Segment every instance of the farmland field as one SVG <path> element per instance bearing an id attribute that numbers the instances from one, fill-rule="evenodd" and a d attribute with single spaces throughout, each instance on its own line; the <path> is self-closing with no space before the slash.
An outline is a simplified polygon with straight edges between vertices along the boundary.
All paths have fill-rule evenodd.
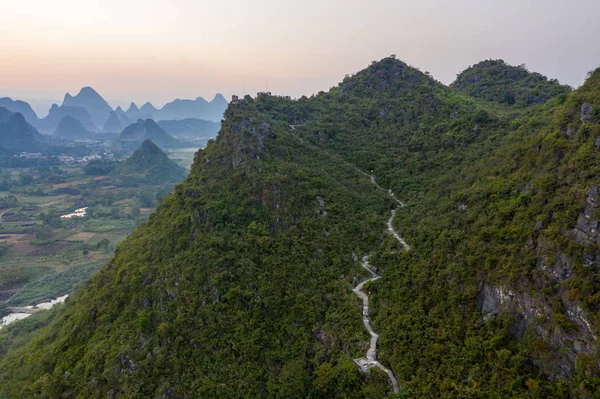
<path id="1" fill-rule="evenodd" d="M 3 188 L 0 192 L 0 302 L 10 306 L 29 305 L 66 294 L 79 284 L 88 280 L 90 276 L 111 258 L 117 245 L 129 235 L 153 210 L 162 197 L 172 189 L 172 185 L 152 186 L 122 187 L 108 176 L 93 177 L 85 175 L 83 166 L 63 166 L 50 168 L 17 168 L 0 170 L 0 183 Z M 197 148 L 177 150 L 174 156 L 184 166 L 189 168 Z M 59 218 L 85 206 L 86 212 L 85 217 Z M 48 179 L 48 169 L 52 175 Z M 4 189 L 9 184 L 11 189 Z"/>

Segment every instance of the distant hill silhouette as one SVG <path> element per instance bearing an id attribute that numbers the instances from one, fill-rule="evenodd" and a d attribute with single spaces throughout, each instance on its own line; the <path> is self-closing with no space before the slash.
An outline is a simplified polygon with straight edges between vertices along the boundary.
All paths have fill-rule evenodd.
<path id="1" fill-rule="evenodd" d="M 19 100 L 13 100 L 8 97 L 0 98 L 0 107 L 3 107 L 9 111 L 13 113 L 21 113 L 28 123 L 34 125 L 38 122 L 38 117 L 35 112 L 30 105 L 26 102 Z"/>
<path id="2" fill-rule="evenodd" d="M 208 102 L 200 96 L 194 100 L 184 99 L 178 99 L 166 104 L 162 109 L 156 109 L 150 102 L 146 103 L 140 110 L 133 102 L 130 106 L 126 113 L 130 119 L 140 118 L 151 118 L 155 120 L 179 120 L 191 118 L 201 119 L 216 122 L 220 122 L 227 107 L 228 103 L 221 94 L 217 94 L 212 101 Z"/>
<path id="3" fill-rule="evenodd" d="M 6 123 L 10 118 L 13 114 L 13 112 L 12 112 L 6 108 L 2 107 L 0 107 L 0 123 Z"/>
<path id="4" fill-rule="evenodd" d="M 132 102 L 129 107 L 125 113 L 128 118 L 132 120 L 137 120 L 141 118 L 141 115 L 140 110 L 135 103 Z"/>
<path id="5" fill-rule="evenodd" d="M 132 124 L 124 129 L 119 136 L 119 141 L 125 144 L 130 143 L 141 143 L 147 139 L 151 140 L 156 144 L 162 148 L 176 147 L 179 146 L 179 142 L 175 138 L 170 135 L 153 120 L 149 119 L 144 120 L 140 119 L 136 123 Z"/>
<path id="6" fill-rule="evenodd" d="M 184 179 L 187 173 L 186 170 L 178 165 L 173 161 L 155 144 L 150 140 L 144 140 L 139 149 L 136 150 L 132 156 L 119 166 L 115 173 L 116 176 L 125 183 L 139 183 L 150 184 L 179 183 Z"/>
<path id="7" fill-rule="evenodd" d="M 26 152 L 38 151 L 41 149 L 45 140 L 43 136 L 38 132 L 36 128 L 29 124 L 25 119 L 21 113 L 13 113 L 9 115 L 10 111 L 4 108 L 0 108 L 0 117 L 5 121 L 0 123 L 0 147 L 6 150 L 17 151 L 28 151 Z"/>
<path id="8" fill-rule="evenodd" d="M 220 124 L 215 122 L 193 118 L 188 118 L 181 120 L 161 120 L 156 123 L 168 133 L 177 138 L 214 138 L 218 133 L 220 129 Z"/>
<path id="9" fill-rule="evenodd" d="M 157 116 L 158 112 L 158 111 L 150 102 L 146 102 L 140 109 L 140 118 L 147 119 L 153 119 Z"/>
<path id="10" fill-rule="evenodd" d="M 70 116 L 64 116 L 60 121 L 54 133 L 55 136 L 60 137 L 72 139 L 84 139 L 89 138 L 94 134 L 89 131 L 76 119 Z"/>
<path id="11" fill-rule="evenodd" d="M 68 116 L 78 120 L 84 127 L 87 131 L 94 131 L 96 128 L 89 113 L 85 108 L 74 106 L 64 106 L 66 105 L 59 106 L 53 103 L 48 115 L 43 119 L 39 120 L 36 126 L 37 128 L 46 133 L 50 133 L 55 131 L 61 119 Z"/>
<path id="12" fill-rule="evenodd" d="M 65 94 L 63 105 L 70 106 L 76 106 L 85 108 L 90 114 L 95 125 L 99 127 L 103 126 L 109 118 L 111 112 L 113 111 L 109 104 L 91 87 L 83 87 L 77 95 L 73 97 L 69 93 Z"/>
<path id="13" fill-rule="evenodd" d="M 109 118 L 104 125 L 103 130 L 105 132 L 118 132 L 122 130 L 123 129 L 123 125 L 121 121 L 115 111 L 111 111 L 110 114 Z"/>
<path id="14" fill-rule="evenodd" d="M 134 122 L 133 121 L 133 120 L 129 118 L 123 109 L 119 106 L 115 109 L 115 112 L 120 121 L 123 126 L 127 126 Z"/>

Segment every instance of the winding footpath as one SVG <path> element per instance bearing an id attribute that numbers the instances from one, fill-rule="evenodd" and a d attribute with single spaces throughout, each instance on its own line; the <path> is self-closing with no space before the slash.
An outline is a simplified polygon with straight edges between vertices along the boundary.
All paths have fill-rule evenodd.
<path id="1" fill-rule="evenodd" d="M 377 367 L 387 374 L 392 386 L 393 392 L 397 394 L 400 390 L 399 384 L 392 371 L 384 366 L 376 359 L 377 353 L 376 349 L 379 336 L 371 327 L 369 315 L 369 299 L 367 295 L 363 290 L 365 284 L 379 279 L 380 277 L 369 263 L 369 256 L 365 255 L 362 259 L 361 266 L 371 274 L 371 278 L 367 279 L 356 286 L 353 291 L 363 302 L 362 320 L 365 327 L 371 336 L 369 347 L 365 357 L 353 360 L 364 373 L 374 367 Z M 396 213 L 396 209 L 391 211 L 391 216 L 387 223 L 387 229 L 388 233 L 394 236 L 404 247 L 406 251 L 410 250 L 410 246 L 405 241 L 394 229 L 392 223 Z M 391 190 L 388 190 L 388 194 L 402 206 L 406 205 L 395 197 Z M 381 190 L 385 190 L 377 184 L 374 175 L 370 175 L 371 182 Z"/>

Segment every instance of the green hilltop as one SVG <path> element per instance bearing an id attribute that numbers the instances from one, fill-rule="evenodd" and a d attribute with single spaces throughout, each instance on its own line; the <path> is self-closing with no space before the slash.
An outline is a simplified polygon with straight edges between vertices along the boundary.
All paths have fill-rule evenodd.
<path id="1" fill-rule="evenodd" d="M 130 183 L 156 184 L 177 183 L 183 180 L 187 174 L 186 170 L 178 165 L 173 161 L 155 144 L 151 140 L 147 139 L 142 142 L 140 147 L 124 162 L 118 165 L 114 173 L 113 173 L 120 181 Z"/>
<path id="2" fill-rule="evenodd" d="M 598 180 L 600 173 L 600 69 L 592 73 L 582 87 L 572 92 L 551 83 L 539 102 L 516 97 L 514 102 L 528 107 L 502 107 L 494 103 L 498 97 L 444 85 L 391 56 L 373 64 L 324 93 L 295 100 L 266 93 L 231 101 L 217 138 L 197 153 L 190 174 L 141 226 L 119 246 L 114 258 L 57 310 L 0 330 L 0 397 L 80 398 L 109 397 L 247 397 L 322 398 L 440 397 L 597 398 L 600 388 L 597 334 L 600 329 L 600 254 Z M 361 303 L 351 289 L 369 276 L 359 262 L 367 254 L 381 278 L 366 284 L 371 324 L 379 336 L 377 359 L 397 377 L 401 393 L 393 394 L 386 375 L 377 368 L 363 374 L 354 363 L 369 347 L 369 336 L 361 318 Z M 500 93 L 530 87 L 530 79 L 504 80 L 493 91 Z M 407 250 L 388 230 L 393 228 L 412 248 Z M 142 150 L 132 170 L 147 157 Z"/>
<path id="3" fill-rule="evenodd" d="M 469 96 L 508 105 L 521 106 L 528 106 L 543 103 L 558 95 L 569 93 L 571 88 L 565 85 L 560 85 L 557 80 L 548 78 L 538 73 L 528 71 L 524 65 L 516 66 L 509 65 L 502 60 L 486 60 L 470 67 L 458 75 L 456 80 L 450 86 Z"/>

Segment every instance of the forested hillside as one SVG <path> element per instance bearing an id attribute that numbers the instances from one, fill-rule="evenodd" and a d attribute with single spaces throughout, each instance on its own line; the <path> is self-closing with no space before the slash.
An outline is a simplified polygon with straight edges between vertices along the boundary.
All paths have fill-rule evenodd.
<path id="1" fill-rule="evenodd" d="M 379 335 L 378 360 L 393 371 L 402 390 L 396 397 L 444 397 L 600 398 L 599 358 L 596 334 L 600 329 L 600 254 L 598 180 L 600 173 L 600 70 L 591 73 L 583 87 L 571 92 L 557 85 L 526 107 L 507 107 L 463 89 L 451 88 L 391 57 L 373 64 L 326 92 L 296 100 L 264 94 L 231 102 L 218 137 L 197 153 L 190 175 L 144 224 L 119 247 L 113 260 L 53 315 L 19 335 L 19 323 L 0 332 L 0 397 L 184 397 L 381 398 L 392 393 L 385 374 L 376 369 L 362 374 L 352 360 L 364 355 L 369 337 L 361 321 L 361 304 L 351 289 L 368 276 L 357 261 L 366 254 L 382 278 L 368 283 L 371 323 Z M 394 227 L 411 246 L 410 252 L 385 230 L 391 209 L 396 209 Z M 507 92 L 529 83 L 527 76 L 506 88 Z M 387 189 L 407 204 L 399 209 Z"/>

